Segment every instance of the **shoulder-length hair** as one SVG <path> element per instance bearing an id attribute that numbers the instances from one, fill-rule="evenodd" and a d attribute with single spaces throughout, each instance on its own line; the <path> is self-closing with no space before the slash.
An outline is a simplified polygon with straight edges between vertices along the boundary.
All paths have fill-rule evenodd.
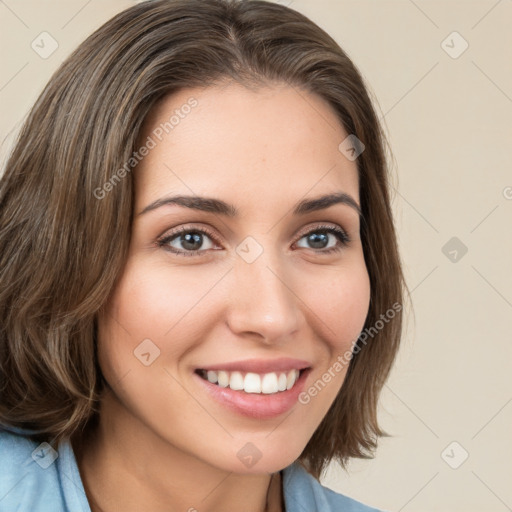
<path id="1" fill-rule="evenodd" d="M 56 71 L 34 105 L 23 126 L 0 181 L 0 423 L 39 432 L 32 438 L 59 441 L 80 431 L 97 413 L 103 382 L 96 355 L 96 315 L 109 297 L 127 257 L 131 232 L 134 190 L 131 171 L 105 194 L 103 186 L 131 159 L 145 118 L 158 100 L 182 88 L 211 85 L 228 78 L 249 87 L 279 82 L 321 96 L 333 107 L 346 133 L 355 135 L 366 147 L 357 159 L 362 214 L 361 237 L 371 288 L 371 301 L 362 336 L 357 341 L 342 388 L 298 460 L 317 479 L 330 461 L 336 459 L 344 466 L 350 457 L 372 457 L 379 436 L 387 436 L 377 423 L 377 400 L 397 354 L 402 330 L 401 304 L 405 288 L 391 211 L 385 137 L 359 71 L 335 41 L 307 17 L 285 6 L 258 0 L 159 0 L 138 4 L 116 15 L 87 38 Z M 383 323 L 382 318 L 393 307 L 394 314 Z"/>

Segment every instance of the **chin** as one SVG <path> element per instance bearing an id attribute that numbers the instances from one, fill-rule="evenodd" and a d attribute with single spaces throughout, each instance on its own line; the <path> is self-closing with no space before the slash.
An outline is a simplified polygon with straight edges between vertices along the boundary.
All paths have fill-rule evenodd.
<path id="1" fill-rule="evenodd" d="M 237 441 L 233 443 L 234 450 L 224 458 L 225 463 L 224 469 L 240 474 L 268 474 L 277 472 L 287 467 L 297 460 L 304 449 L 307 441 L 293 443 L 288 436 L 288 441 L 284 444 L 280 439 L 277 443 L 271 441 L 272 434 L 266 433 L 267 439 L 263 436 L 259 442 L 257 437 L 250 440 Z"/>

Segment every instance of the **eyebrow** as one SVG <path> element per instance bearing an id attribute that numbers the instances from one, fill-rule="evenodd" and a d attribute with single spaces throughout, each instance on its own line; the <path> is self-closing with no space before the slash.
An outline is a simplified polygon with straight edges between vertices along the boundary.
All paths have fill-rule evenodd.
<path id="1" fill-rule="evenodd" d="M 208 197 L 179 195 L 177 196 L 163 197 L 151 203 L 142 210 L 138 215 L 142 215 L 166 205 L 176 205 L 187 208 L 221 215 L 233 218 L 237 216 L 239 212 L 237 208 L 219 199 Z M 355 210 L 361 218 L 362 215 L 361 208 L 352 196 L 343 192 L 337 192 L 310 199 L 305 199 L 299 202 L 294 206 L 293 213 L 294 216 L 301 215 L 325 209 L 337 204 L 344 204 L 349 206 Z"/>

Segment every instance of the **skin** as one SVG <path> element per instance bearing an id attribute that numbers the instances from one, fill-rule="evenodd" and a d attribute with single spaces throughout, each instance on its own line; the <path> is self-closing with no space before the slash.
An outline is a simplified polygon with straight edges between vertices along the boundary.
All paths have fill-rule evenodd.
<path id="1" fill-rule="evenodd" d="M 245 417 L 212 400 L 197 382 L 193 370 L 208 364 L 258 358 L 293 357 L 310 361 L 312 368 L 304 390 L 320 378 L 353 343 L 364 326 L 369 304 L 370 286 L 359 233 L 359 213 L 345 203 L 296 217 L 290 212 L 297 201 L 341 190 L 359 202 L 357 166 L 337 149 L 347 135 L 329 104 L 316 95 L 277 83 L 253 91 L 232 82 L 205 88 L 186 89 L 164 98 L 147 117 L 140 142 L 193 96 L 199 103 L 135 168 L 135 211 L 130 253 L 118 282 L 98 320 L 99 363 L 109 386 L 102 397 L 99 428 L 90 433 L 83 447 L 76 446 L 78 463 L 93 512 L 163 510 L 208 512 L 282 510 L 282 493 L 279 471 L 296 461 L 334 400 L 345 378 L 346 366 L 307 404 L 296 403 L 291 412 L 266 420 Z M 220 198 L 241 211 L 236 219 L 169 205 L 138 215 L 152 201 L 173 194 L 192 194 Z M 180 226 L 209 229 L 217 240 L 205 235 L 192 256 L 186 257 L 157 246 L 156 239 Z M 304 235 L 323 224 L 341 227 L 351 239 L 339 252 L 325 254 Z M 250 235 L 262 246 L 263 253 L 250 265 L 236 253 L 237 246 Z M 151 365 L 145 366 L 133 354 L 138 344 L 149 337 L 161 352 Z M 263 454 L 255 466 L 245 468 L 236 454 L 249 441 Z M 183 251 L 189 247 L 179 235 L 167 245 Z M 328 234 L 328 247 L 340 244 L 334 234 Z M 268 491 L 270 508 L 264 508 Z"/>

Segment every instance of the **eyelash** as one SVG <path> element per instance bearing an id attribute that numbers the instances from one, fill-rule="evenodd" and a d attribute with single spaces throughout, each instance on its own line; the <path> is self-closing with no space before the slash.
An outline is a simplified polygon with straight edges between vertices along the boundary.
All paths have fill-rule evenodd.
<path id="1" fill-rule="evenodd" d="M 171 248 L 167 244 L 172 241 L 180 235 L 187 233 L 194 233 L 205 234 L 212 239 L 215 243 L 219 244 L 214 234 L 205 228 L 198 228 L 182 227 L 156 240 L 156 244 L 159 248 L 163 248 L 172 253 L 182 256 L 196 256 L 206 252 L 205 250 L 199 251 L 183 251 Z M 351 240 L 345 231 L 337 227 L 325 225 L 320 225 L 301 235 L 294 243 L 309 235 L 319 232 L 327 232 L 335 235 L 339 242 L 337 245 L 326 250 L 318 249 L 319 250 L 311 249 L 315 252 L 321 254 L 330 254 L 341 251 Z"/>

